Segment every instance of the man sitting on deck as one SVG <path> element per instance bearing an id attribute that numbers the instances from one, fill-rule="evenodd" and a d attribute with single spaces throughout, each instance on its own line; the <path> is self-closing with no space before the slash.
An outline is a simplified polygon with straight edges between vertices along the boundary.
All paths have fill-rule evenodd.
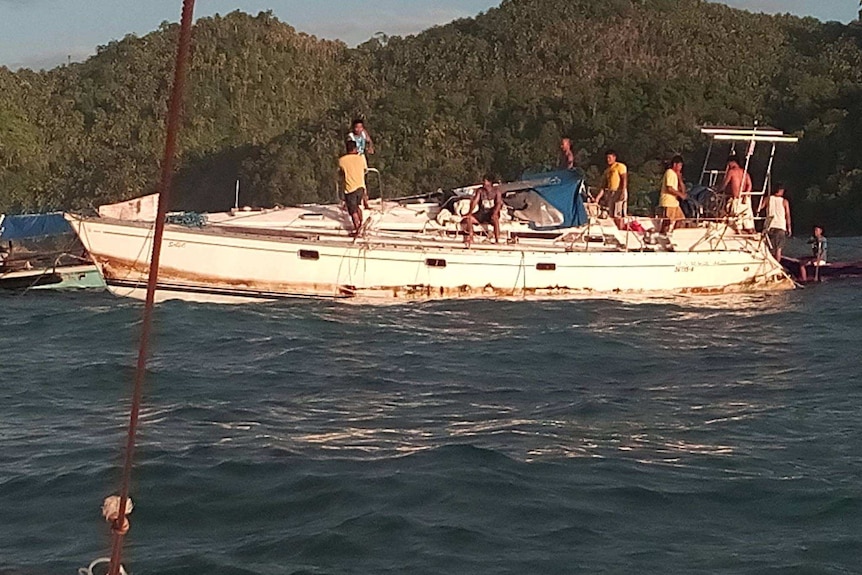
<path id="1" fill-rule="evenodd" d="M 341 180 L 344 203 L 351 218 L 354 227 L 353 234 L 357 235 L 362 227 L 363 219 L 360 205 L 364 201 L 365 193 L 365 173 L 367 166 L 364 155 L 359 154 L 356 142 L 352 140 L 346 140 L 346 154 L 340 157 L 338 163 Z"/>
<path id="2" fill-rule="evenodd" d="M 499 243 L 499 225 L 500 213 L 503 205 L 502 196 L 499 187 L 495 185 L 496 177 L 490 174 L 486 174 L 483 179 L 482 186 L 475 191 L 472 197 L 468 213 L 462 220 L 461 224 L 466 234 L 465 243 L 468 248 L 473 242 L 473 225 L 478 224 L 483 225 L 489 223 L 493 225 L 495 242 Z"/>
<path id="3" fill-rule="evenodd" d="M 807 242 L 812 245 L 812 256 L 799 259 L 799 271 L 800 281 L 807 282 L 807 265 L 814 265 L 816 275 L 819 275 L 816 269 L 826 264 L 828 243 L 826 238 L 823 234 L 823 230 L 822 226 L 816 225 L 813 230 L 813 235 Z"/>

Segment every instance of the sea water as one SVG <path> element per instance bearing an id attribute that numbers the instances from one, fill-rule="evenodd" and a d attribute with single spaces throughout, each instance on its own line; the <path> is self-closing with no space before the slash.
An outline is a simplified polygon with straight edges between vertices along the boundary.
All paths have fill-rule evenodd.
<path id="1" fill-rule="evenodd" d="M 639 300 L 457 301 L 381 306 L 302 301 L 228 307 L 174 302 L 158 305 L 131 493 L 135 504 L 125 551 L 125 564 L 134 574 L 398 574 L 717 573 L 729 574 L 862 573 L 862 302 L 862 281 L 845 279 L 786 293 Z M 64 574 L 109 553 L 109 532 L 98 511 L 104 497 L 117 491 L 142 305 L 101 293 L 31 294 L 0 299 L 0 574 Z M 831 257 L 862 257 L 862 240 L 831 240 Z"/>

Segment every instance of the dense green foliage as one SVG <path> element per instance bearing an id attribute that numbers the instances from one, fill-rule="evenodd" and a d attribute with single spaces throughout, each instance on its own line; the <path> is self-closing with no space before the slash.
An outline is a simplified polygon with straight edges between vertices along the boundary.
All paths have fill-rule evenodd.
<path id="1" fill-rule="evenodd" d="M 381 169 L 387 195 L 403 195 L 472 182 L 489 168 L 510 179 L 525 169 L 553 165 L 560 136 L 572 136 L 580 164 L 598 179 L 604 148 L 613 146 L 632 171 L 632 189 L 654 189 L 662 159 L 677 151 L 688 157 L 687 178 L 697 179 L 706 143 L 696 130 L 702 124 L 772 124 L 804 137 L 800 145 L 781 151 L 776 175 L 788 183 L 798 220 L 823 219 L 832 231 L 858 232 L 862 225 L 862 25 L 819 22 L 815 19 L 754 14 L 698 0 L 505 0 L 499 8 L 404 38 L 379 36 L 354 49 L 300 33 L 266 13 L 253 17 L 239 12 L 197 21 L 175 196 L 177 207 L 216 210 L 232 205 L 235 179 L 242 180 L 242 203 L 272 204 L 334 199 L 334 165 L 351 117 L 364 116 L 379 151 L 370 162 Z M 87 61 L 42 72 L 0 70 L 0 211 L 78 208 L 153 192 L 158 170 L 177 25 L 163 24 L 157 32 L 110 43 Z"/>

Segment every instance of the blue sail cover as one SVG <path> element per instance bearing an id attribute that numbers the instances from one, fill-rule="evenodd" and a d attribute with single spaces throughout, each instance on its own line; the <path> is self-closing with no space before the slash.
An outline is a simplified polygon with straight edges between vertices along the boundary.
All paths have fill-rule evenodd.
<path id="1" fill-rule="evenodd" d="M 584 174 L 579 170 L 560 170 L 551 172 L 535 173 L 525 173 L 522 177 L 522 183 L 536 191 L 542 198 L 562 213 L 564 219 L 560 226 L 546 227 L 536 229 L 552 229 L 582 226 L 588 222 L 588 218 L 582 197 L 580 193 L 585 180 Z"/>
<path id="2" fill-rule="evenodd" d="M 12 241 L 26 239 L 32 239 L 73 233 L 72 228 L 65 219 L 62 212 L 55 213 L 7 216 L 0 218 L 0 241 Z"/>

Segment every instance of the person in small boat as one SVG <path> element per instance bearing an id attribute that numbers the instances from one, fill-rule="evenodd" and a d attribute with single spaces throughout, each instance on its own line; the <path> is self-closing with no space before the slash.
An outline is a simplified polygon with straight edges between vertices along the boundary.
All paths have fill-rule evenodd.
<path id="1" fill-rule="evenodd" d="M 742 167 L 738 156 L 734 154 L 729 157 L 724 178 L 719 191 L 729 195 L 731 199 L 730 204 L 730 215 L 736 218 L 744 233 L 755 233 L 753 214 L 750 196 L 753 188 L 751 177 Z"/>
<path id="2" fill-rule="evenodd" d="M 360 119 L 354 119 L 351 125 L 351 130 L 347 135 L 347 139 L 356 143 L 357 149 L 359 155 L 374 154 L 374 144 L 369 134 L 364 126 L 364 122 Z"/>
<path id="3" fill-rule="evenodd" d="M 365 172 L 367 168 L 366 160 L 364 155 L 359 154 L 356 142 L 352 140 L 346 140 L 346 154 L 340 157 L 338 161 L 339 171 L 344 204 L 351 218 L 354 228 L 354 234 L 358 234 L 363 222 L 361 206 L 364 202 L 367 210 L 367 206 L 365 198 L 366 185 L 365 180 Z"/>
<path id="4" fill-rule="evenodd" d="M 813 234 L 807 243 L 812 245 L 812 256 L 799 259 L 799 271 L 800 279 L 803 283 L 808 280 L 807 271 L 807 266 L 820 267 L 827 264 L 827 253 L 828 243 L 826 238 L 823 234 L 823 227 L 819 225 L 815 225 L 813 229 Z"/>
<path id="5" fill-rule="evenodd" d="M 603 175 L 602 183 L 600 191 L 596 198 L 597 203 L 606 207 L 610 216 L 616 220 L 618 225 L 626 214 L 628 197 L 627 191 L 628 177 L 626 165 L 618 161 L 616 152 L 610 149 L 605 152 L 607 167 Z"/>
<path id="6" fill-rule="evenodd" d="M 571 146 L 571 142 L 570 138 L 562 138 L 560 145 L 560 156 L 559 158 L 558 169 L 565 170 L 572 170 L 575 166 L 575 158 Z"/>
<path id="7" fill-rule="evenodd" d="M 762 198 L 758 211 L 759 213 L 766 209 L 765 233 L 770 247 L 770 251 L 777 261 L 781 261 L 783 249 L 787 240 L 792 234 L 790 207 L 789 201 L 785 196 L 785 186 L 779 183 L 771 196 Z"/>
<path id="8" fill-rule="evenodd" d="M 461 225 L 466 235 L 464 241 L 468 248 L 472 243 L 474 233 L 473 226 L 492 224 L 495 242 L 499 242 L 499 222 L 501 210 L 503 205 L 502 194 L 496 182 L 496 176 L 487 173 L 483 178 L 482 186 L 475 191 L 472 197 L 468 213 L 462 220 Z"/>
<path id="9" fill-rule="evenodd" d="M 682 155 L 675 155 L 667 164 L 662 181 L 659 199 L 659 210 L 658 215 L 661 220 L 661 233 L 666 234 L 670 233 L 678 222 L 685 219 L 685 215 L 680 206 L 680 200 L 688 198 L 682 173 L 684 162 Z"/>

